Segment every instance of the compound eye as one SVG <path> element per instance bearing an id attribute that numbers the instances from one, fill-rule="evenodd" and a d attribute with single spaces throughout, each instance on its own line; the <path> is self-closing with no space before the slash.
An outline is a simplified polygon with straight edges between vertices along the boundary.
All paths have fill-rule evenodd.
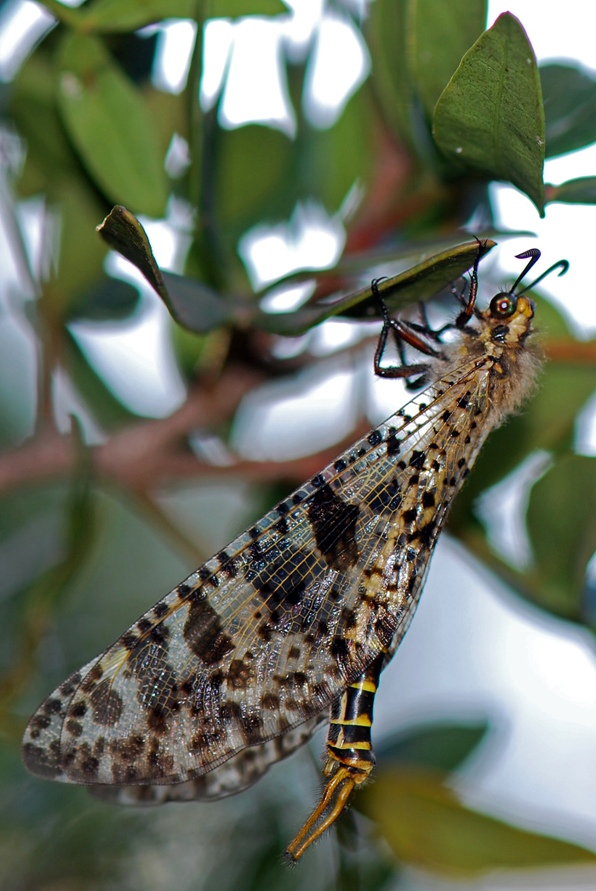
<path id="1" fill-rule="evenodd" d="M 497 318 L 504 319 L 511 317 L 515 313 L 517 305 L 517 299 L 508 293 L 502 292 L 493 297 L 490 304 L 490 311 L 493 316 Z"/>

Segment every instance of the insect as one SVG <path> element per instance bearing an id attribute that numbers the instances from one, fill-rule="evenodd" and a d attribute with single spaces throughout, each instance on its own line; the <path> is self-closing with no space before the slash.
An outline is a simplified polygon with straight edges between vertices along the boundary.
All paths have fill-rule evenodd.
<path id="1" fill-rule="evenodd" d="M 321 800 L 285 853 L 294 861 L 338 818 L 354 788 L 368 779 L 374 764 L 371 736 L 374 698 L 381 672 L 405 635 L 421 593 L 432 553 L 452 502 L 489 433 L 517 408 L 532 387 L 540 360 L 531 340 L 534 305 L 524 293 L 553 270 L 567 271 L 568 261 L 558 261 L 529 287 L 515 291 L 541 255 L 536 248 L 517 255 L 529 261 L 511 289 L 494 296 L 485 312 L 476 308 L 481 243 L 470 277 L 468 296 L 456 294 L 461 309 L 453 322 L 434 332 L 423 313 L 420 323 L 391 318 L 374 281 L 372 290 L 382 315 L 382 329 L 374 360 L 376 374 L 423 389 L 402 408 L 283 501 L 164 597 L 104 652 L 66 680 L 39 708 L 27 725 L 22 753 L 28 769 L 39 776 L 65 782 L 90 784 L 101 797 L 122 803 L 157 803 L 176 800 L 217 799 L 243 790 L 309 739 L 318 725 L 328 720 L 326 783 Z M 382 362 L 389 337 L 395 342 L 400 364 L 389 367 Z M 417 362 L 408 362 L 407 351 L 418 353 Z"/>

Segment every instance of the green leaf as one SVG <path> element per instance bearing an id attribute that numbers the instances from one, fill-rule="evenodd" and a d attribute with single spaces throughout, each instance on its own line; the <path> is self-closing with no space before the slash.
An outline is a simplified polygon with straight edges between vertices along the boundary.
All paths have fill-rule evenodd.
<path id="1" fill-rule="evenodd" d="M 164 19 L 179 18 L 193 19 L 197 8 L 197 0 L 96 0 L 89 9 L 83 8 L 83 27 L 85 31 L 112 32 L 132 31 Z"/>
<path id="2" fill-rule="evenodd" d="M 279 0 L 209 0 L 208 7 L 207 6 L 209 18 L 223 17 L 224 18 L 234 18 L 242 16 L 257 15 L 269 16 L 288 12 L 287 6 Z"/>
<path id="3" fill-rule="evenodd" d="M 115 250 L 135 265 L 165 303 L 174 319 L 193 332 L 204 333 L 224 323 L 231 317 L 234 306 L 230 303 L 224 303 L 215 291 L 202 283 L 189 278 L 171 273 L 162 272 L 158 267 L 145 231 L 138 219 L 125 208 L 116 205 L 97 229 L 102 238 Z"/>
<path id="4" fill-rule="evenodd" d="M 496 245 L 491 239 L 485 239 L 480 246 L 478 242 L 468 242 L 448 249 L 423 261 L 395 276 L 381 280 L 378 285 L 379 292 L 391 310 L 410 303 L 430 298 L 449 283 L 458 279 L 461 275 L 472 267 L 480 251 L 482 258 Z M 260 311 L 256 323 L 259 327 L 275 333 L 296 335 L 326 319 L 340 314 L 352 317 L 362 317 L 370 307 L 376 307 L 370 285 L 358 291 L 315 305 L 307 305 L 294 312 L 269 314 Z"/>
<path id="5" fill-rule="evenodd" d="M 53 199 L 59 198 L 63 173 L 76 171 L 78 161 L 67 138 L 56 108 L 55 94 L 57 79 L 55 67 L 41 51 L 29 58 L 16 77 L 10 97 L 10 110 L 20 134 L 26 139 L 27 149 L 25 174 L 29 181 L 33 180 L 26 194 L 34 194 L 42 190 Z M 33 167 L 34 171 L 26 169 Z"/>
<path id="6" fill-rule="evenodd" d="M 412 73 L 408 64 L 408 47 L 412 39 L 408 12 L 410 0 L 376 0 L 370 7 L 366 27 L 366 34 L 374 64 L 374 76 L 370 83 L 370 89 L 374 91 L 374 98 L 380 107 L 384 123 L 399 142 L 405 141 L 411 147 L 417 146 L 416 125 L 415 90 Z"/>
<path id="7" fill-rule="evenodd" d="M 280 218 L 290 214 L 296 202 L 296 193 L 292 171 L 293 145 L 286 135 L 270 127 L 252 124 L 230 130 L 219 130 L 216 137 L 215 158 L 217 166 L 215 182 L 215 206 L 219 224 L 239 234 L 264 219 Z"/>
<path id="8" fill-rule="evenodd" d="M 438 146 L 445 155 L 462 169 L 476 170 L 489 177 L 510 182 L 528 195 L 542 215 L 544 203 L 542 176 L 545 138 L 540 82 L 534 52 L 519 21 L 509 13 L 503 13 L 492 27 L 484 33 L 467 53 L 440 98 L 435 109 L 433 132 Z"/>
<path id="9" fill-rule="evenodd" d="M 86 291 L 78 302 L 70 307 L 69 320 L 80 319 L 99 321 L 114 321 L 126 319 L 137 309 L 139 302 L 139 290 L 132 285 L 120 279 L 104 277 L 101 281 L 95 283 L 93 287 Z"/>
<path id="10" fill-rule="evenodd" d="M 476 748 L 484 738 L 488 729 L 488 724 L 465 725 L 445 724 L 432 725 L 400 733 L 385 739 L 375 746 L 375 752 L 379 768 L 389 767 L 389 762 L 397 762 L 425 766 L 447 771 L 455 770 Z"/>
<path id="11" fill-rule="evenodd" d="M 434 0 L 413 0 L 409 5 L 409 16 L 408 29 L 412 37 L 408 44 L 409 62 L 415 84 L 429 119 L 431 119 L 436 102 L 467 51 L 483 32 L 486 25 L 487 5 L 485 1 L 472 3 L 467 0 L 450 0 L 446 3 L 438 3 Z"/>
<path id="12" fill-rule="evenodd" d="M 543 65 L 539 70 L 543 95 L 546 124 L 546 157 L 552 157 L 582 148 L 596 141 L 596 80 L 585 72 L 572 65 L 556 64 Z"/>
<path id="13" fill-rule="evenodd" d="M 573 204 L 591 204 L 596 203 L 596 177 L 582 177 L 567 181 L 559 186 L 549 185 L 546 186 L 546 200 L 548 203 L 559 202 Z"/>
<path id="14" fill-rule="evenodd" d="M 438 772 L 394 769 L 390 771 L 379 771 L 374 784 L 360 792 L 358 801 L 365 804 L 365 813 L 377 822 L 384 837 L 402 863 L 429 871 L 471 877 L 491 870 L 510 869 L 584 863 L 593 864 L 596 858 L 594 853 L 574 844 L 518 828 L 497 819 L 466 808 L 451 790 L 443 786 L 444 776 Z"/>
<path id="15" fill-rule="evenodd" d="M 224 302 L 215 290 L 196 280 L 169 272 L 161 272 L 167 288 L 167 298 L 166 303 L 171 314 L 178 323 L 190 331 L 197 333 L 205 333 L 229 321 L 234 307 L 230 301 Z"/>
<path id="16" fill-rule="evenodd" d="M 60 51 L 61 73 L 58 90 L 58 106 L 66 129 L 84 164 L 100 188 L 110 200 L 125 202 L 138 211 L 157 218 L 163 214 L 168 193 L 167 180 L 152 123 L 142 96 L 112 59 L 99 39 L 68 33 L 63 39 Z"/>
<path id="17" fill-rule="evenodd" d="M 586 588 L 586 568 L 596 549 L 596 458 L 570 454 L 558 459 L 532 488 L 528 509 L 527 524 L 534 556 L 534 568 L 530 573 L 534 589 L 539 595 L 539 605 L 564 617 L 581 620 L 583 611 L 583 600 Z"/>
<path id="18" fill-rule="evenodd" d="M 167 291 L 159 268 L 154 257 L 149 240 L 143 227 L 136 217 L 123 206 L 116 205 L 97 228 L 97 232 L 109 246 L 135 265 L 162 299 L 167 300 Z"/>

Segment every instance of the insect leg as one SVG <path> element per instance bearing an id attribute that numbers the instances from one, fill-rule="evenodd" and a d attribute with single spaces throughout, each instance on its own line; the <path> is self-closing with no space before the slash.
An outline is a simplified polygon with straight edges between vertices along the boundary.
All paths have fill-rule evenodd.
<path id="1" fill-rule="evenodd" d="M 442 354 L 438 352 L 424 340 L 416 330 L 406 322 L 391 318 L 386 304 L 380 294 L 378 287 L 378 280 L 372 280 L 371 288 L 382 317 L 383 325 L 374 356 L 374 369 L 376 374 L 381 377 L 392 378 L 408 378 L 414 375 L 425 375 L 428 371 L 428 365 L 423 363 L 408 364 L 405 357 L 404 344 L 409 345 L 426 355 L 440 358 Z M 396 366 L 382 366 L 381 364 L 390 331 L 393 337 L 397 349 L 401 364 Z"/>
<path id="2" fill-rule="evenodd" d="M 343 810 L 353 789 L 367 780 L 375 764 L 371 741 L 374 699 L 385 657 L 383 652 L 372 662 L 361 676 L 348 687 L 332 706 L 327 743 L 327 760 L 323 773 L 330 778 L 323 792 L 320 802 L 298 834 L 287 848 L 286 855 L 291 861 L 297 861 L 309 846 L 333 824 Z"/>

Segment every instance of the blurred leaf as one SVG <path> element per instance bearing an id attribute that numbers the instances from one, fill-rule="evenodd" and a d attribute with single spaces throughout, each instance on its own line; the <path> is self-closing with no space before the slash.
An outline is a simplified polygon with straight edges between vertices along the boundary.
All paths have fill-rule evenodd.
<path id="1" fill-rule="evenodd" d="M 197 0 L 96 0 L 87 10 L 86 6 L 82 8 L 84 30 L 88 32 L 95 31 L 106 32 L 132 31 L 163 19 L 180 18 L 194 18 L 197 8 Z"/>
<path id="2" fill-rule="evenodd" d="M 122 425 L 128 423 L 137 416 L 121 402 L 90 363 L 73 335 L 68 330 L 63 345 L 63 360 L 67 371 L 70 375 L 72 380 L 76 381 L 78 393 L 84 398 L 85 402 L 93 412 L 93 416 L 106 432 L 119 429 Z"/>
<path id="3" fill-rule="evenodd" d="M 167 297 L 165 301 L 172 316 L 179 324 L 196 333 L 205 333 L 229 321 L 235 307 L 229 300 L 225 302 L 213 289 L 202 283 L 187 277 L 163 271 L 162 276 L 167 288 Z"/>
<path id="4" fill-rule="evenodd" d="M 69 175 L 62 178 L 60 185 L 60 199 L 57 207 L 60 223 L 60 234 L 58 268 L 58 278 L 50 281 L 46 287 L 46 294 L 51 301 L 54 312 L 58 312 L 63 319 L 72 318 L 84 303 L 86 291 L 104 279 L 103 265 L 107 249 L 96 236 L 94 231 L 96 222 L 106 210 L 97 193 L 82 176 Z"/>
<path id="5" fill-rule="evenodd" d="M 203 333 L 221 325 L 229 319 L 234 309 L 231 303 L 224 303 L 215 291 L 202 283 L 173 273 L 161 272 L 155 260 L 146 232 L 135 216 L 122 206 L 115 206 L 97 229 L 102 238 L 114 249 L 136 266 L 165 303 L 174 319 L 180 324 L 194 332 Z"/>
<path id="6" fill-rule="evenodd" d="M 70 319 L 83 319 L 97 321 L 119 321 L 127 318 L 138 308 L 140 295 L 138 289 L 129 283 L 120 279 L 105 277 L 86 292 L 80 302 L 72 307 L 69 315 Z"/>
<path id="7" fill-rule="evenodd" d="M 548 64 L 540 67 L 539 72 L 541 81 L 546 125 L 546 157 L 552 157 L 582 148 L 596 141 L 596 80 L 584 71 L 573 65 L 565 64 Z"/>
<path id="8" fill-rule="evenodd" d="M 378 765 L 381 770 L 389 766 L 389 762 L 421 765 L 447 771 L 455 770 L 472 753 L 485 737 L 489 725 L 485 723 L 475 725 L 437 724 L 432 725 L 397 734 L 383 740 L 374 746 Z"/>
<path id="9" fill-rule="evenodd" d="M 291 168 L 293 152 L 292 143 L 285 134 L 272 128 L 255 124 L 250 124 L 231 130 L 220 130 L 217 134 L 217 143 L 215 148 L 217 172 L 214 184 L 214 200 L 219 224 L 232 230 L 236 238 L 243 231 L 267 219 L 278 219 L 292 212 L 296 199 L 296 191 Z"/>
<path id="10" fill-rule="evenodd" d="M 417 110 L 414 99 L 415 93 L 412 73 L 408 64 L 408 49 L 413 39 L 411 32 L 411 21 L 408 12 L 410 5 L 409 0 L 376 0 L 369 8 L 366 34 L 374 64 L 374 76 L 368 85 L 380 107 L 384 122 L 395 138 L 413 147 L 417 147 Z"/>
<path id="11" fill-rule="evenodd" d="M 43 191 L 52 198 L 59 198 L 62 184 L 62 176 L 65 171 L 71 173 L 77 169 L 78 161 L 67 139 L 56 108 L 56 73 L 46 54 L 40 52 L 30 57 L 15 78 L 10 104 L 10 110 L 20 133 L 24 136 L 27 146 L 27 154 L 24 171 L 21 181 L 21 189 L 28 195 Z"/>
<path id="12" fill-rule="evenodd" d="M 583 601 L 586 588 L 586 566 L 596 551 L 596 458 L 570 454 L 559 458 L 532 488 L 528 508 L 527 525 L 534 556 L 534 567 L 529 573 L 540 606 L 561 616 L 582 621 Z"/>
<path id="13" fill-rule="evenodd" d="M 596 854 L 572 843 L 520 829 L 492 817 L 470 810 L 460 803 L 454 792 L 443 786 L 445 777 L 441 773 L 411 769 L 379 771 L 375 783 L 359 793 L 359 802 L 365 804 L 365 812 L 378 823 L 382 834 L 402 863 L 434 872 L 470 877 L 496 869 L 511 869 L 581 863 L 595 863 Z"/>
<path id="14" fill-rule="evenodd" d="M 483 32 L 486 26 L 487 4 L 484 0 L 472 4 L 467 0 L 450 0 L 446 3 L 437 4 L 435 0 L 412 0 L 409 5 L 409 29 L 411 36 L 408 46 L 410 65 L 417 90 L 430 120 L 439 97 L 467 51 Z"/>
<path id="15" fill-rule="evenodd" d="M 582 177 L 567 181 L 558 186 L 550 185 L 546 185 L 546 200 L 548 203 L 559 202 L 573 204 L 591 204 L 596 203 L 596 177 Z"/>
<path id="16" fill-rule="evenodd" d="M 468 242 L 448 249 L 415 265 L 398 275 L 378 281 L 379 292 L 391 310 L 403 305 L 430 298 L 451 281 L 457 280 L 461 275 L 472 267 L 479 252 L 484 257 L 496 243 L 490 239 L 485 239 L 480 247 L 478 242 Z M 313 305 L 306 305 L 293 312 L 269 314 L 260 311 L 255 324 L 264 329 L 275 333 L 296 335 L 305 331 L 324 320 L 339 314 L 358 318 L 364 316 L 370 306 L 376 309 L 370 285 L 356 292 Z"/>
<path id="17" fill-rule="evenodd" d="M 503 13 L 489 30 L 484 33 L 467 53 L 437 103 L 434 118 L 434 137 L 442 152 L 462 169 L 471 168 L 489 177 L 511 182 L 530 197 L 543 217 L 544 200 L 542 178 L 544 155 L 544 120 L 539 75 L 533 50 L 521 23 L 511 13 Z"/>
<path id="18" fill-rule="evenodd" d="M 245 0 L 209 0 L 208 9 L 209 18 L 223 17 L 234 18 L 241 16 L 256 15 L 275 15 L 288 12 L 287 6 L 280 0 Z"/>
<path id="19" fill-rule="evenodd" d="M 141 94 L 120 70 L 99 41 L 93 37 L 68 34 L 63 38 L 60 53 L 61 72 L 58 94 L 58 103 L 64 124 L 85 165 L 105 194 L 114 201 L 126 202 L 138 212 L 157 217 L 163 214 L 168 191 L 167 180 L 150 117 Z"/>
<path id="20" fill-rule="evenodd" d="M 293 168 L 299 178 L 300 194 L 297 198 L 321 201 L 329 214 L 337 214 L 351 189 L 356 183 L 364 190 L 370 177 L 377 154 L 378 133 L 369 95 L 361 88 L 349 101 L 340 117 L 330 128 L 318 129 L 304 127 L 294 146 Z"/>

